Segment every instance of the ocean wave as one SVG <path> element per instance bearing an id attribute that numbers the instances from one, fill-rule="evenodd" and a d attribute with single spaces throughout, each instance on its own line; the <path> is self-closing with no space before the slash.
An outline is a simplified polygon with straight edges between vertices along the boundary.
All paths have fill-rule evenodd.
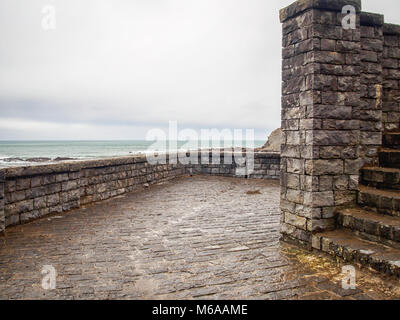
<path id="1" fill-rule="evenodd" d="M 18 157 L 7 157 L 5 158 L 1 158 L 0 161 L 0 167 L 11 167 L 25 165 L 33 165 L 51 163 L 56 163 L 64 161 L 77 160 L 79 159 L 77 158 L 65 157 L 58 157 L 54 158 L 42 157 L 22 158 Z"/>
<path id="2" fill-rule="evenodd" d="M 219 148 L 195 149 L 182 148 L 167 150 L 155 150 L 150 148 L 146 149 L 130 151 L 116 152 L 100 154 L 92 155 L 94 154 L 78 155 L 74 152 L 69 156 L 66 155 L 42 156 L 31 157 L 27 156 L 17 156 L 11 155 L 4 157 L 0 157 L 0 168 L 14 167 L 23 166 L 33 166 L 43 164 L 50 164 L 59 163 L 65 161 L 70 161 L 103 159 L 119 157 L 125 157 L 141 155 L 146 157 L 150 155 L 160 155 L 170 153 L 181 153 L 196 152 L 216 150 L 220 150 L 225 149 L 225 151 L 233 151 L 233 148 L 227 148 L 221 147 Z"/>

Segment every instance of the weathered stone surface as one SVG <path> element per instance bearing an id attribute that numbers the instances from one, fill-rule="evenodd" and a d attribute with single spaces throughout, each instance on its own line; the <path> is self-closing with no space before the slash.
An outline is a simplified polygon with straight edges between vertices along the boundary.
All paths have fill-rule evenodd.
<path id="1" fill-rule="evenodd" d="M 309 231 L 313 232 L 326 231 L 335 229 L 335 219 L 313 219 L 312 222 L 313 223 L 309 225 Z"/>
<path id="2" fill-rule="evenodd" d="M 366 62 L 364 78 L 360 76 L 363 70 L 360 54 L 361 50 L 372 52 L 368 58 L 374 62 L 379 59 L 378 50 L 382 51 L 381 31 L 363 29 L 363 36 L 371 35 L 369 42 L 365 41 L 362 49 L 361 29 L 359 25 L 361 2 L 319 1 L 298 1 L 281 11 L 281 20 L 283 24 L 283 35 L 282 138 L 282 157 L 281 176 L 282 200 L 294 204 L 296 208 L 289 213 L 301 217 L 303 212 L 307 212 L 307 230 L 302 230 L 294 217 L 290 216 L 291 226 L 283 229 L 283 233 L 287 230 L 289 238 L 312 242 L 310 233 L 326 228 L 331 228 L 334 216 L 333 207 L 344 199 L 352 198 L 354 194 L 354 186 L 360 165 L 359 156 L 360 142 L 369 147 L 362 150 L 365 154 L 372 155 L 379 137 L 378 113 L 376 107 L 377 91 L 366 89 L 365 106 L 374 106 L 365 115 L 361 113 L 360 99 L 362 79 L 377 80 L 369 74 L 381 71 L 378 64 Z M 355 5 L 357 14 L 357 30 L 344 30 L 341 23 L 343 16 L 341 12 L 344 5 Z M 378 23 L 380 17 L 366 14 L 363 19 L 364 25 L 368 23 Z M 364 121 L 363 126 L 366 130 L 360 135 L 360 118 Z M 300 47 L 304 44 L 309 44 L 307 49 Z M 301 210 L 295 210 L 301 205 Z"/>
<path id="3" fill-rule="evenodd" d="M 195 176 L 190 178 L 183 178 L 122 197 L 111 202 L 107 202 L 65 213 L 58 214 L 21 226 L 9 228 L 0 244 L 1 267 L 0 274 L 0 299 L 116 299 L 152 299 L 159 300 L 202 299 L 343 299 L 336 276 L 342 269 L 334 260 L 279 242 L 279 183 L 263 180 L 249 180 L 243 183 L 243 179 Z M 389 288 L 396 285 L 388 279 L 381 279 L 365 270 L 357 271 L 358 289 L 376 298 L 397 298 Z M 55 290 L 42 290 L 42 266 L 51 264 L 55 267 L 57 274 Z M 28 220 L 43 215 L 35 210 L 20 217 Z M 299 238 L 307 239 L 306 231 L 293 229 Z M 357 299 L 356 293 L 351 290 L 346 298 Z M 247 195 L 248 190 L 259 190 L 261 194 Z M 314 265 L 323 265 L 324 269 L 315 270 Z M 378 282 L 382 291 L 370 284 Z"/>
<path id="4" fill-rule="evenodd" d="M 62 191 L 67 191 L 79 188 L 79 184 L 78 180 L 72 180 L 64 182 L 62 184 Z"/>
<path id="5" fill-rule="evenodd" d="M 60 202 L 60 197 L 58 193 L 57 194 L 53 194 L 46 197 L 47 205 L 47 206 L 52 207 L 59 204 Z"/>
<path id="6" fill-rule="evenodd" d="M 312 140 L 307 143 L 322 146 L 338 146 L 347 145 L 345 146 L 357 144 L 359 140 L 358 138 L 359 134 L 358 132 L 348 131 L 342 131 L 334 130 L 330 131 L 326 130 L 314 130 Z"/>
<path id="7" fill-rule="evenodd" d="M 400 35 L 400 26 L 398 25 L 386 23 L 383 26 L 383 33 L 386 35 Z"/>
<path id="8" fill-rule="evenodd" d="M 31 179 L 31 188 L 40 187 L 42 184 L 42 177 L 40 176 L 36 176 Z"/>
<path id="9" fill-rule="evenodd" d="M 315 9 L 326 10 L 325 12 L 329 12 L 327 10 L 333 10 L 341 12 L 343 7 L 347 5 L 351 5 L 355 7 L 358 13 L 361 9 L 361 0 L 317 0 L 301 0 L 295 2 L 289 6 L 281 10 L 280 11 L 280 21 L 285 22 L 289 19 L 294 17 L 310 9 Z M 301 21 L 302 26 L 304 21 Z"/>
<path id="10" fill-rule="evenodd" d="M 344 170 L 344 165 L 343 160 L 336 159 L 334 160 L 330 159 L 332 160 L 306 160 L 305 172 L 309 175 L 317 175 L 315 176 L 333 174 L 331 175 L 338 174 L 343 174 Z"/>
<path id="11" fill-rule="evenodd" d="M 33 210 L 33 200 L 24 200 L 26 201 L 21 201 L 16 203 L 16 209 L 17 213 L 22 214 L 20 213 L 28 212 Z"/>
<path id="12" fill-rule="evenodd" d="M 41 209 L 46 208 L 47 204 L 47 198 L 45 197 L 41 197 L 39 198 L 35 198 L 34 201 L 34 209 Z"/>
<path id="13" fill-rule="evenodd" d="M 295 228 L 299 228 L 305 230 L 307 229 L 307 219 L 303 217 L 297 215 L 289 214 L 291 213 L 286 213 L 285 216 L 285 223 L 297 227 Z"/>
<path id="14" fill-rule="evenodd" d="M 334 200 L 334 195 L 333 191 L 325 191 L 323 192 L 305 192 L 304 195 L 304 204 L 314 208 L 321 207 L 330 207 L 335 205 Z"/>
<path id="15" fill-rule="evenodd" d="M 299 204 L 303 204 L 303 200 L 304 194 L 301 190 L 289 189 L 287 189 L 286 194 L 286 199 L 291 202 Z"/>
<path id="16" fill-rule="evenodd" d="M 377 26 L 382 27 L 384 23 L 384 16 L 380 14 L 370 13 L 365 12 L 361 12 L 360 17 L 360 22 L 362 26 Z"/>
<path id="17" fill-rule="evenodd" d="M 304 172 L 305 166 L 304 168 L 305 162 L 305 161 L 301 159 L 294 159 L 291 158 L 287 159 L 287 171 L 288 173 L 303 174 Z"/>
<path id="18" fill-rule="evenodd" d="M 16 182 L 16 189 L 17 191 L 29 189 L 30 188 L 30 184 L 31 180 L 28 178 L 24 178 L 26 179 L 17 179 Z"/>

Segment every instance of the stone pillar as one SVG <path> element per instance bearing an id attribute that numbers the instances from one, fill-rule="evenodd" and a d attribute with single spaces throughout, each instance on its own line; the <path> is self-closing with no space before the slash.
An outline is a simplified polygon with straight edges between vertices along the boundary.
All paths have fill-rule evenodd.
<path id="1" fill-rule="evenodd" d="M 355 201 L 360 163 L 358 159 L 358 148 L 360 140 L 360 122 L 357 115 L 360 98 L 360 20 L 361 0 L 329 0 L 323 1 L 301 0 L 280 11 L 280 18 L 283 25 L 282 124 L 281 171 L 281 232 L 284 240 L 290 240 L 310 246 L 313 233 L 335 228 L 334 208 Z M 342 25 L 342 8 L 346 5 L 353 5 L 357 12 L 356 29 L 345 30 Z"/>
<path id="2" fill-rule="evenodd" d="M 384 38 L 383 70 L 384 78 L 383 116 L 384 130 L 389 131 L 400 129 L 400 25 L 384 24 L 383 28 Z"/>
<path id="3" fill-rule="evenodd" d="M 382 105 L 383 89 L 382 85 L 383 81 L 382 67 L 383 45 L 383 25 L 384 19 L 383 15 L 361 12 L 361 27 L 361 78 L 360 82 L 361 86 L 361 97 L 359 110 L 360 128 L 360 152 L 359 156 L 363 165 L 365 164 L 378 166 L 378 149 L 382 144 L 382 133 L 383 129 L 382 122 Z"/>
<path id="4" fill-rule="evenodd" d="M 5 229 L 5 223 L 4 204 L 4 194 L 5 190 L 4 181 L 4 174 L 1 170 L 0 172 L 0 235 L 2 235 L 4 233 Z"/>

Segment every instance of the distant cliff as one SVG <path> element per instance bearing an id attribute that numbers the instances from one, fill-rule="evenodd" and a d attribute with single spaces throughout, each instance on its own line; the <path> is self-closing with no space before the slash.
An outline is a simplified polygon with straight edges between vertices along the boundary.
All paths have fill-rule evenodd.
<path id="1" fill-rule="evenodd" d="M 281 140 L 281 129 L 279 128 L 272 132 L 268 138 L 268 140 L 263 147 L 262 147 L 256 150 L 260 151 L 277 152 L 280 152 Z"/>

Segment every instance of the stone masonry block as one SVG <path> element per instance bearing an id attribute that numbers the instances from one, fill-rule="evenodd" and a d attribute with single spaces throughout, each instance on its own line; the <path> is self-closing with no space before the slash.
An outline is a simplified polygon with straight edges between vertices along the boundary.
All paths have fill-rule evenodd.
<path id="1" fill-rule="evenodd" d="M 303 204 L 304 195 L 303 191 L 299 190 L 291 189 L 287 189 L 286 196 L 286 198 L 287 200 L 297 204 Z"/>
<path id="2" fill-rule="evenodd" d="M 337 159 L 333 159 L 335 160 L 329 159 L 331 160 L 306 160 L 305 171 L 306 174 L 311 175 L 317 175 L 315 176 L 334 174 L 343 174 L 344 170 L 344 165 L 343 160 Z"/>
<path id="3" fill-rule="evenodd" d="M 285 8 L 280 11 L 280 20 L 282 23 L 287 21 L 287 20 L 297 16 L 302 13 L 306 12 L 308 10 L 313 9 L 317 9 L 324 12 L 324 13 L 328 12 L 333 11 L 341 12 L 343 7 L 346 5 L 353 5 L 358 13 L 361 11 L 361 0 L 327 0 L 323 1 L 305 0 L 301 1 L 297 1 Z M 301 26 L 304 24 L 300 24 Z"/>
<path id="4" fill-rule="evenodd" d="M 5 229 L 5 218 L 4 205 L 5 199 L 4 201 L 5 195 L 4 196 L 5 191 L 4 175 L 1 171 L 0 173 L 0 235 L 4 233 Z"/>
<path id="5" fill-rule="evenodd" d="M 347 130 L 343 131 L 335 130 L 314 130 L 312 133 L 312 139 L 308 140 L 307 138 L 307 143 L 322 146 L 328 146 L 357 145 L 359 138 L 359 132 Z"/>
<path id="6" fill-rule="evenodd" d="M 305 161 L 301 159 L 297 159 L 289 158 L 287 160 L 287 169 L 286 169 L 288 173 L 300 174 L 304 174 L 305 165 Z"/>
<path id="7" fill-rule="evenodd" d="M 312 191 L 314 192 L 305 192 L 304 195 L 304 205 L 307 205 L 313 208 L 322 207 L 329 207 L 334 206 L 334 192 L 332 191 L 318 192 Z"/>
<path id="8" fill-rule="evenodd" d="M 294 215 L 289 213 L 285 213 L 285 223 L 295 227 L 303 230 L 307 230 L 307 219 L 303 217 L 297 216 L 299 215 Z"/>
<path id="9" fill-rule="evenodd" d="M 309 225 L 309 231 L 314 232 L 318 232 L 322 231 L 333 230 L 335 227 L 335 219 L 313 219 L 311 225 Z"/>

